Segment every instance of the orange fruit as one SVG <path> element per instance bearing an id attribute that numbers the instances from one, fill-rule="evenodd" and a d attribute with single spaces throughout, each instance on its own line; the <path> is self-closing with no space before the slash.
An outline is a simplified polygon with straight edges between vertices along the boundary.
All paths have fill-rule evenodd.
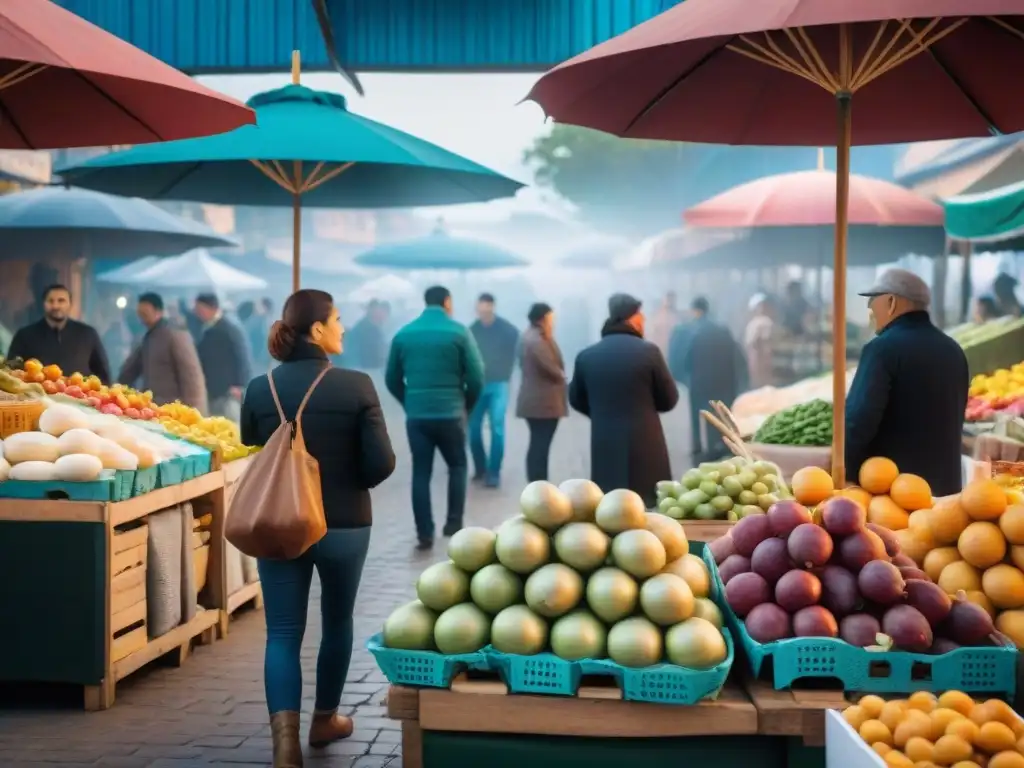
<path id="1" fill-rule="evenodd" d="M 971 744 L 960 736 L 946 734 L 934 744 L 934 761 L 940 764 L 949 765 L 962 761 L 969 760 L 973 754 L 973 749 Z"/>
<path id="2" fill-rule="evenodd" d="M 899 474 L 898 466 L 890 459 L 883 457 L 873 457 L 865 461 L 860 468 L 858 475 L 859 486 L 874 495 L 887 494 Z"/>
<path id="3" fill-rule="evenodd" d="M 954 763 L 950 768 L 983 768 L 980 764 L 971 760 L 964 760 Z"/>
<path id="4" fill-rule="evenodd" d="M 908 740 L 903 750 L 906 756 L 915 763 L 922 762 L 931 762 L 934 756 L 934 747 L 933 743 L 925 738 L 915 736 Z"/>
<path id="5" fill-rule="evenodd" d="M 943 692 L 938 698 L 938 706 L 941 708 L 950 709 L 958 712 L 965 717 L 969 715 L 975 704 L 974 700 L 968 695 L 960 691 L 954 690 Z"/>
<path id="6" fill-rule="evenodd" d="M 869 719 L 868 715 L 864 708 L 858 705 L 853 705 L 848 707 L 843 711 L 842 715 L 844 719 L 853 729 L 859 731 L 860 727 L 865 721 Z"/>
<path id="7" fill-rule="evenodd" d="M 923 563 L 923 569 L 928 576 L 933 582 L 937 582 L 943 568 L 953 562 L 961 560 L 958 550 L 955 546 L 944 546 L 932 549 L 925 557 Z"/>
<path id="8" fill-rule="evenodd" d="M 928 739 L 932 734 L 932 725 L 931 720 L 925 713 L 918 710 L 909 710 L 905 720 L 899 722 L 893 730 L 893 746 L 903 749 L 911 739 L 916 738 Z"/>
<path id="9" fill-rule="evenodd" d="M 1024 768 L 1024 756 L 1019 751 L 1013 750 L 1006 750 L 993 755 L 988 762 L 988 768 Z"/>
<path id="10" fill-rule="evenodd" d="M 890 732 L 895 733 L 896 728 L 904 719 L 906 715 L 906 707 L 898 701 L 893 700 L 886 703 L 883 707 L 878 719 L 888 728 Z"/>
<path id="11" fill-rule="evenodd" d="M 907 511 L 914 511 L 932 507 L 932 495 L 930 487 L 927 482 L 919 476 L 908 473 L 902 473 L 895 478 L 890 487 L 889 494 L 895 503 Z"/>
<path id="12" fill-rule="evenodd" d="M 911 709 L 918 710 L 928 713 L 935 709 L 938 705 L 937 697 L 929 691 L 919 691 L 911 695 L 908 699 L 908 705 Z"/>
<path id="13" fill-rule="evenodd" d="M 883 756 L 888 752 L 892 750 L 891 746 L 882 742 L 876 742 L 871 745 L 872 750 L 876 752 L 878 755 Z"/>
<path id="14" fill-rule="evenodd" d="M 970 720 L 980 727 L 985 724 L 994 721 L 998 721 L 999 710 L 989 700 L 975 705 L 969 716 Z M 977 737 L 971 743 L 977 743 Z"/>
<path id="15" fill-rule="evenodd" d="M 1024 570 L 1024 546 L 1019 546 L 1015 545 L 1010 547 L 1010 559 L 1013 564 L 1020 569 Z"/>
<path id="16" fill-rule="evenodd" d="M 997 609 L 1015 609 L 1024 607 L 1024 573 L 1014 566 L 1000 563 L 989 568 L 982 574 L 982 581 L 983 591 Z"/>
<path id="17" fill-rule="evenodd" d="M 960 503 L 969 516 L 975 520 L 996 520 L 1006 511 L 1007 501 L 1005 493 L 999 485 L 990 479 L 974 480 L 964 488 L 960 495 Z"/>
<path id="18" fill-rule="evenodd" d="M 962 532 L 972 520 L 961 505 L 958 497 L 951 497 L 935 502 L 928 520 L 935 543 L 946 545 L 955 544 Z"/>
<path id="19" fill-rule="evenodd" d="M 981 591 L 981 574 L 976 568 L 963 561 L 957 561 L 946 566 L 940 574 L 938 584 L 948 595 L 954 595 L 961 590 L 966 592 Z"/>
<path id="20" fill-rule="evenodd" d="M 895 503 L 887 494 L 873 497 L 868 507 L 868 521 L 872 523 L 894 531 L 906 529 L 909 523 L 909 514 Z"/>
<path id="21" fill-rule="evenodd" d="M 975 746 L 989 753 L 997 753 L 1002 751 L 1014 749 L 1016 742 L 1013 732 L 1009 727 L 1001 722 L 990 721 L 981 725 L 977 736 L 974 742 Z"/>
<path id="22" fill-rule="evenodd" d="M 995 565 L 1003 560 L 1007 551 L 1006 541 L 1000 529 L 996 524 L 989 522 L 972 522 L 963 532 L 958 539 L 957 547 L 964 561 L 978 568 L 984 569 Z"/>
<path id="23" fill-rule="evenodd" d="M 890 729 L 878 719 L 869 719 L 862 724 L 858 732 L 862 739 L 869 744 L 880 742 L 890 746 L 893 744 L 893 737 Z"/>
<path id="24" fill-rule="evenodd" d="M 885 754 L 882 758 L 886 765 L 890 768 L 914 768 L 914 762 L 906 755 L 896 750 L 891 750 Z"/>
<path id="25" fill-rule="evenodd" d="M 1015 504 L 1007 507 L 1003 514 L 999 518 L 998 524 L 1009 544 L 1024 544 L 1024 505 Z"/>
<path id="26" fill-rule="evenodd" d="M 990 710 L 995 716 L 995 720 L 1007 726 L 1016 733 L 1016 728 L 1024 728 L 1024 723 L 1022 723 L 1020 718 L 1008 703 L 1000 699 L 987 699 L 985 703 L 989 706 Z"/>
<path id="27" fill-rule="evenodd" d="M 932 742 L 944 735 L 950 723 L 965 716 L 955 710 L 939 707 L 932 711 L 930 715 L 931 725 L 931 729 L 929 737 Z"/>
<path id="28" fill-rule="evenodd" d="M 930 551 L 932 545 L 930 536 L 926 539 L 920 535 L 920 529 L 916 530 L 909 528 L 893 532 L 900 545 L 901 552 L 915 561 L 918 565 L 922 564 L 925 558 Z"/>
<path id="29" fill-rule="evenodd" d="M 886 701 L 877 695 L 865 695 L 858 700 L 857 705 L 861 707 L 867 714 L 869 718 L 876 718 L 880 715 L 882 708 Z"/>
<path id="30" fill-rule="evenodd" d="M 945 736 L 955 736 L 967 742 L 972 744 L 977 735 L 979 728 L 977 724 L 966 717 L 953 722 L 947 727 Z"/>
<path id="31" fill-rule="evenodd" d="M 821 467 L 805 467 L 794 473 L 790 485 L 791 490 L 795 498 L 799 503 L 810 506 L 818 504 L 831 496 L 835 489 L 831 475 Z"/>

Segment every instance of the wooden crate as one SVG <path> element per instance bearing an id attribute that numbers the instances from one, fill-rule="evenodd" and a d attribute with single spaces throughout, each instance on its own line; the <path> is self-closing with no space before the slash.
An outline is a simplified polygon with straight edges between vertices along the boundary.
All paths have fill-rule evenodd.
<path id="1" fill-rule="evenodd" d="M 110 657 L 112 662 L 117 662 L 144 647 L 148 641 L 146 624 L 147 612 L 146 589 L 146 565 L 148 553 L 148 525 L 143 524 L 128 528 L 115 529 L 111 541 L 111 594 L 109 606 Z"/>

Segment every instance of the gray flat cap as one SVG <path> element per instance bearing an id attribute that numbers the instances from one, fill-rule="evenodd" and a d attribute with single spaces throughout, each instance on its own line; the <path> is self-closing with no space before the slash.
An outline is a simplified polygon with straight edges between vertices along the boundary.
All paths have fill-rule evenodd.
<path id="1" fill-rule="evenodd" d="M 625 293 L 616 293 L 610 297 L 608 303 L 609 319 L 613 322 L 624 322 L 639 312 L 642 306 L 642 302 L 630 295 Z"/>
<path id="2" fill-rule="evenodd" d="M 871 289 L 859 294 L 865 297 L 872 297 L 884 295 L 892 295 L 901 297 L 926 307 L 931 304 L 931 295 L 929 287 L 922 279 L 912 272 L 901 269 L 890 269 L 882 274 Z"/>

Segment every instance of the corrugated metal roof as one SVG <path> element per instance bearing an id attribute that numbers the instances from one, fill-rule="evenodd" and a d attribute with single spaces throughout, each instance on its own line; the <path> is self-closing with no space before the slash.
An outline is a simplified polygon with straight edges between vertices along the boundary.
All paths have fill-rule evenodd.
<path id="1" fill-rule="evenodd" d="M 192 74 L 285 71 L 290 68 L 291 50 L 301 50 L 304 70 L 331 69 L 314 9 L 310 0 L 56 0 L 60 5 L 179 69 Z"/>
<path id="2" fill-rule="evenodd" d="M 543 70 L 676 5 L 680 0 L 326 0 L 340 63 L 357 71 Z M 312 0 L 56 0 L 64 7 L 188 73 L 287 71 L 292 49 L 301 49 L 304 70 L 331 69 Z"/>

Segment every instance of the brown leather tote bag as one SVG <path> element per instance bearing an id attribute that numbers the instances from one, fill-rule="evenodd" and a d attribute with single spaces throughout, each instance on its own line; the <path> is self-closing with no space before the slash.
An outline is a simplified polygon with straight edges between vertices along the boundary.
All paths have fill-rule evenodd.
<path id="1" fill-rule="evenodd" d="M 226 518 L 225 537 L 244 554 L 257 558 L 287 560 L 298 558 L 327 533 L 321 488 L 319 463 L 306 450 L 302 429 L 302 415 L 312 393 L 330 368 L 325 368 L 315 379 L 298 407 L 294 421 L 287 420 L 274 384 L 272 373 L 268 373 L 269 385 L 281 422 L 239 481 Z"/>

